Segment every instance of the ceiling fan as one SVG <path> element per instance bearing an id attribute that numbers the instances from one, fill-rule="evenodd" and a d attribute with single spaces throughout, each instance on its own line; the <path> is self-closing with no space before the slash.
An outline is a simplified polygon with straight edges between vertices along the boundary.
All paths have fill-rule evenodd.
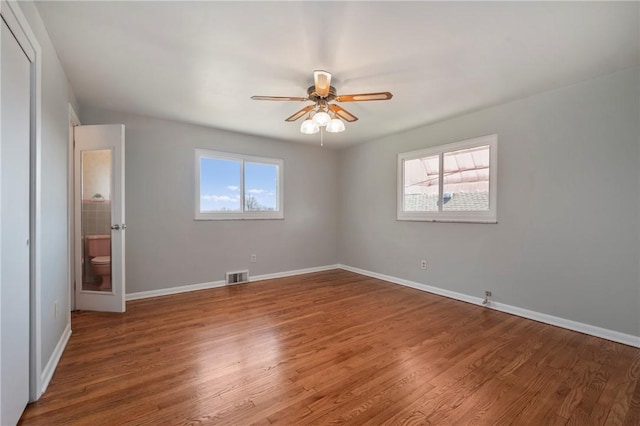
<path id="1" fill-rule="evenodd" d="M 389 92 L 384 92 L 344 95 L 338 95 L 335 87 L 331 86 L 331 73 L 318 69 L 314 73 L 314 84 L 307 89 L 307 97 L 254 96 L 250 99 L 257 100 L 284 101 L 310 101 L 315 104 L 306 106 L 284 120 L 291 123 L 308 114 L 307 119 L 303 122 L 300 129 L 302 133 L 309 134 L 317 133 L 321 127 L 325 127 L 326 131 L 333 133 L 344 131 L 345 127 L 342 121 L 355 122 L 358 118 L 340 106 L 331 102 L 351 102 L 385 100 L 391 99 L 393 95 Z"/>

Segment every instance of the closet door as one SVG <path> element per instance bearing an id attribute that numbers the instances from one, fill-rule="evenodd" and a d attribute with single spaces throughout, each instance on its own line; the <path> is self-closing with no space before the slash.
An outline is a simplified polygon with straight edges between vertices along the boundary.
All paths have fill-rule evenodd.
<path id="1" fill-rule="evenodd" d="M 0 425 L 12 425 L 17 423 L 28 401 L 29 395 L 29 327 L 30 305 L 29 294 L 30 266 L 29 259 L 30 185 L 30 61 L 4 20 L 2 20 L 0 86 L 1 101 L 0 110 L 1 114 L 0 165 L 1 176 L 0 201 L 1 205 L 0 218 L 1 225 L 0 238 L 1 242 L 0 331 L 0 401 Z"/>

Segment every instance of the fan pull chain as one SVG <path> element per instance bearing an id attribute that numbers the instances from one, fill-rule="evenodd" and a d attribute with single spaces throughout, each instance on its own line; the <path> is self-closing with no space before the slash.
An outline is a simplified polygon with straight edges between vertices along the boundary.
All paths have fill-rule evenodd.
<path id="1" fill-rule="evenodd" d="M 323 147 L 323 127 L 320 127 L 321 141 L 321 147 Z"/>

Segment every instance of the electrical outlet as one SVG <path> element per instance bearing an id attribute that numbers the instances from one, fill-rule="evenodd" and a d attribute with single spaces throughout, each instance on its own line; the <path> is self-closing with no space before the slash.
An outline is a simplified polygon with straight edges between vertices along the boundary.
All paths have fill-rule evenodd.
<path id="1" fill-rule="evenodd" d="M 257 262 L 257 258 L 256 254 L 252 254 L 250 258 L 250 262 L 252 263 L 256 263 Z"/>
<path id="2" fill-rule="evenodd" d="M 427 262 L 426 260 L 422 260 L 420 264 L 420 268 L 423 270 L 426 270 L 427 268 Z"/>
<path id="3" fill-rule="evenodd" d="M 492 292 L 487 290 L 486 292 L 485 290 L 485 297 L 489 298 L 490 297 L 492 296 Z"/>

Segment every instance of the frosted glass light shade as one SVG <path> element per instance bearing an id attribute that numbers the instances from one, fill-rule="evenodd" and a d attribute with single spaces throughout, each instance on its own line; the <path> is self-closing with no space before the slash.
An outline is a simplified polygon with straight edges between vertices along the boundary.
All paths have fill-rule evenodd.
<path id="1" fill-rule="evenodd" d="M 318 125 L 314 123 L 312 119 L 307 119 L 302 122 L 300 129 L 300 131 L 304 134 L 313 134 L 318 133 L 319 129 Z"/>
<path id="2" fill-rule="evenodd" d="M 328 113 L 327 113 L 323 111 L 319 111 L 314 115 L 312 120 L 316 125 L 321 127 L 325 126 L 329 123 L 331 119 Z"/>
<path id="3" fill-rule="evenodd" d="M 345 131 L 345 126 L 343 121 L 337 118 L 334 118 L 330 120 L 330 121 L 326 126 L 326 131 L 332 133 L 336 133 L 340 132 Z"/>

